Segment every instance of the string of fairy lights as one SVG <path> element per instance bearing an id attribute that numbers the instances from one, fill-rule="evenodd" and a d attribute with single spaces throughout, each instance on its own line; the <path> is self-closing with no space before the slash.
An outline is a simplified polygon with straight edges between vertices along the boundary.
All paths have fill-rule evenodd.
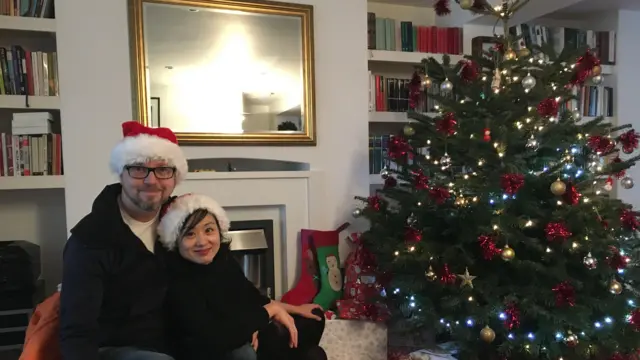
<path id="1" fill-rule="evenodd" d="M 576 158 L 582 154 L 582 147 L 589 134 L 577 134 L 577 143 L 565 149 L 561 148 L 556 149 L 561 155 L 560 164 L 547 164 L 537 171 L 531 170 L 530 175 L 540 175 L 548 173 L 552 168 L 559 170 L 558 177 L 567 180 L 576 180 L 592 174 L 592 196 L 599 196 L 612 191 L 611 177 L 603 181 L 605 165 L 602 154 L 593 154 L 589 156 L 583 167 L 576 164 Z M 529 150 L 536 151 L 540 145 L 534 132 L 542 132 L 546 127 L 559 121 L 559 116 L 535 116 L 535 107 L 528 107 L 529 115 L 514 122 L 513 126 L 517 129 L 531 134 L 526 146 Z M 581 339 L 588 340 L 591 333 L 605 330 L 612 327 L 617 322 L 611 315 L 605 315 L 598 319 L 594 320 L 591 328 L 573 331 L 558 329 L 555 334 L 555 340 L 574 348 Z M 489 343 L 495 339 L 495 332 L 480 320 L 470 316 L 458 319 L 440 319 L 439 323 L 442 329 L 451 329 L 457 326 L 465 326 L 471 328 L 480 327 L 480 338 Z M 544 347 L 543 343 L 536 343 L 537 337 L 535 332 L 522 329 L 521 331 L 508 331 L 505 336 L 508 341 L 521 342 L 525 350 L 534 345 Z M 477 203 L 482 197 L 475 195 L 465 195 L 465 185 L 457 185 L 452 181 L 446 184 L 450 193 L 455 196 L 455 204 L 461 206 Z M 512 75 L 505 69 L 499 73 L 507 83 L 521 82 L 525 92 L 529 92 L 536 84 L 536 80 L 527 69 L 522 69 L 527 72 L 527 76 Z M 452 165 L 452 159 L 446 151 L 440 159 L 433 159 L 427 150 L 432 142 L 427 139 L 425 159 L 441 170 L 446 170 Z M 498 207 L 511 200 L 516 199 L 516 194 L 502 193 L 504 194 L 491 194 L 486 198 L 490 205 Z M 486 159 L 478 159 L 475 170 L 467 166 L 460 177 L 463 181 L 476 177 L 486 163 Z M 408 294 L 404 296 L 410 311 L 422 311 L 414 295 Z M 614 279 L 609 286 L 609 291 L 614 295 L 620 295 L 624 286 Z M 494 141 L 493 146 L 499 158 L 503 158 L 507 150 L 505 145 Z M 586 267 L 595 266 L 597 262 L 590 253 L 582 259 Z M 633 180 L 626 175 L 620 183 L 626 190 L 633 187 Z M 401 256 L 405 251 L 410 253 L 416 251 L 416 245 L 410 245 L 406 249 L 394 251 L 394 256 Z M 492 315 L 505 322 L 509 317 L 503 308 Z M 578 109 L 572 109 L 569 117 L 577 122 L 581 120 L 581 115 Z M 602 77 L 599 72 L 591 77 L 592 84 L 597 85 L 602 83 Z M 506 87 L 502 83 L 496 86 L 492 83 L 492 91 L 497 95 Z M 450 80 L 446 79 L 441 85 L 442 90 L 453 91 Z M 632 309 L 637 309 L 637 299 L 629 297 L 626 303 Z M 535 219 L 527 219 L 521 226 L 526 228 L 537 225 Z M 431 265 L 424 275 L 432 280 L 436 277 Z M 404 129 L 405 135 L 413 135 L 415 131 L 409 123 Z M 385 180 L 394 173 L 386 168 L 380 173 Z M 581 195 L 579 201 L 585 204 L 592 202 L 591 197 Z M 576 63 L 563 68 L 562 72 L 571 72 L 575 70 Z M 545 64 L 545 60 L 530 58 L 529 63 Z M 428 87 L 432 85 L 432 81 L 425 75 L 423 86 Z M 570 246 L 574 249 L 581 247 L 581 243 L 575 239 Z M 568 205 L 561 199 L 555 199 L 557 207 Z M 397 296 L 403 295 L 401 289 L 397 288 L 392 293 Z M 557 90 L 559 84 L 549 83 L 551 90 Z M 443 116 L 445 111 L 436 105 L 439 116 Z M 629 323 L 632 317 L 628 314 L 622 321 Z M 483 74 L 479 77 L 483 81 L 489 81 L 488 76 Z M 473 280 L 467 269 L 466 276 L 469 283 Z M 618 269 L 617 273 L 621 276 L 625 274 L 625 269 Z M 626 257 L 624 249 L 619 249 L 620 255 Z M 470 302 L 475 301 L 472 295 L 465 299 Z M 492 228 L 498 232 L 500 226 L 496 224 Z M 562 97 L 556 97 L 555 102 L 562 102 Z M 355 216 L 359 216 L 362 212 L 356 209 Z M 551 248 L 547 246 L 546 252 L 553 252 Z M 594 212 L 599 216 L 597 208 L 593 207 Z M 461 99 L 462 104 L 469 100 Z M 516 254 L 511 250 L 513 259 Z M 624 240 L 621 235 L 617 240 Z M 474 139 L 473 133 L 469 138 Z M 613 232 L 617 229 L 609 228 Z M 589 240 L 585 235 L 585 242 Z"/>

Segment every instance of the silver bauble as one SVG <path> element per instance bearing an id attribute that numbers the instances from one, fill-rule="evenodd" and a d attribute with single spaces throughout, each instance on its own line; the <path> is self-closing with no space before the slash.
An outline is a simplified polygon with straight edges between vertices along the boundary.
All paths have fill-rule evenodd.
<path id="1" fill-rule="evenodd" d="M 361 216 L 362 214 L 362 210 L 360 209 L 355 209 L 352 213 L 353 217 L 357 218 Z"/>
<path id="2" fill-rule="evenodd" d="M 592 84 L 594 85 L 598 85 L 602 84 L 603 80 L 603 79 L 602 75 L 596 75 L 598 76 L 593 76 L 591 79 Z"/>
<path id="3" fill-rule="evenodd" d="M 381 178 L 386 180 L 390 175 L 390 172 L 386 167 L 382 169 L 380 173 Z"/>
<path id="4" fill-rule="evenodd" d="M 526 90 L 530 90 L 534 88 L 536 84 L 536 79 L 532 76 L 529 74 L 523 78 L 521 83 L 524 89 Z"/>
<path id="5" fill-rule="evenodd" d="M 412 212 L 409 217 L 408 217 L 406 221 L 408 226 L 413 226 L 417 223 L 417 219 L 415 215 Z"/>
<path id="6" fill-rule="evenodd" d="M 597 259 L 593 257 L 591 253 L 589 252 L 583 259 L 583 263 L 587 269 L 595 269 L 597 266 Z"/>
<path id="7" fill-rule="evenodd" d="M 621 186 L 625 189 L 629 189 L 633 188 L 634 184 L 633 178 L 626 176 L 621 180 Z"/>
<path id="8" fill-rule="evenodd" d="M 447 79 L 445 79 L 445 81 L 441 83 L 440 87 L 441 91 L 446 92 L 453 90 L 453 86 L 452 82 Z"/>
<path id="9" fill-rule="evenodd" d="M 580 121 L 582 117 L 582 115 L 580 111 L 576 109 L 571 112 L 571 116 L 572 120 L 576 121 Z"/>
<path id="10" fill-rule="evenodd" d="M 531 150 L 535 151 L 539 148 L 539 144 L 537 140 L 532 136 L 531 138 L 527 140 L 526 147 Z"/>
<path id="11" fill-rule="evenodd" d="M 450 156 L 446 153 L 441 157 L 440 162 L 442 169 L 445 169 L 451 166 L 451 160 Z"/>

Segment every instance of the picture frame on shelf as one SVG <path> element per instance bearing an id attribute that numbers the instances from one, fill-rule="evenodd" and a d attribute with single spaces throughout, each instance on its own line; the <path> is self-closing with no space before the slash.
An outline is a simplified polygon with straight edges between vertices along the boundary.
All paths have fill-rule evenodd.
<path id="1" fill-rule="evenodd" d="M 153 127 L 160 127 L 160 98 L 158 97 L 150 97 L 150 125 Z"/>
<path id="2" fill-rule="evenodd" d="M 486 36 L 479 36 L 472 39 L 472 54 L 475 56 L 482 56 L 486 52 L 491 50 L 498 43 L 494 37 Z"/>

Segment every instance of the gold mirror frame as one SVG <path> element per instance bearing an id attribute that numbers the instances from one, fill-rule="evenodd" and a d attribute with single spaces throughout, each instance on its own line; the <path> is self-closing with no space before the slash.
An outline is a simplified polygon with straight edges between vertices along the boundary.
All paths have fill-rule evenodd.
<path id="1" fill-rule="evenodd" d="M 133 113 L 141 124 L 150 125 L 148 111 L 147 78 L 145 69 L 146 57 L 144 38 L 143 7 L 144 3 L 151 3 L 241 11 L 247 11 L 257 13 L 300 17 L 302 26 L 302 38 L 303 96 L 304 112 L 303 119 L 304 131 L 296 132 L 261 132 L 239 134 L 176 132 L 179 143 L 186 145 L 227 145 L 250 146 L 272 145 L 305 146 L 315 146 L 317 142 L 316 133 L 314 43 L 313 6 L 307 5 L 257 0 L 252 1 L 234 0 L 129 0 L 129 12 L 130 32 Z"/>

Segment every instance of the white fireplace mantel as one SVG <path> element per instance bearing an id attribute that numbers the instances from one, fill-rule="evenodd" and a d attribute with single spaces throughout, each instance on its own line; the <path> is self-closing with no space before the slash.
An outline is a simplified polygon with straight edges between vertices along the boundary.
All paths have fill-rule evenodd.
<path id="1" fill-rule="evenodd" d="M 274 221 L 274 248 L 275 294 L 278 298 L 293 286 L 299 272 L 299 261 L 300 257 L 299 234 L 301 229 L 308 228 L 322 229 L 325 225 L 321 210 L 326 208 L 324 202 L 326 189 L 324 183 L 323 171 L 306 171 L 260 172 L 205 172 L 189 173 L 185 181 L 176 188 L 175 196 L 190 192 L 204 194 L 212 197 L 224 207 L 231 221 L 242 220 L 259 220 L 266 219 Z"/>

